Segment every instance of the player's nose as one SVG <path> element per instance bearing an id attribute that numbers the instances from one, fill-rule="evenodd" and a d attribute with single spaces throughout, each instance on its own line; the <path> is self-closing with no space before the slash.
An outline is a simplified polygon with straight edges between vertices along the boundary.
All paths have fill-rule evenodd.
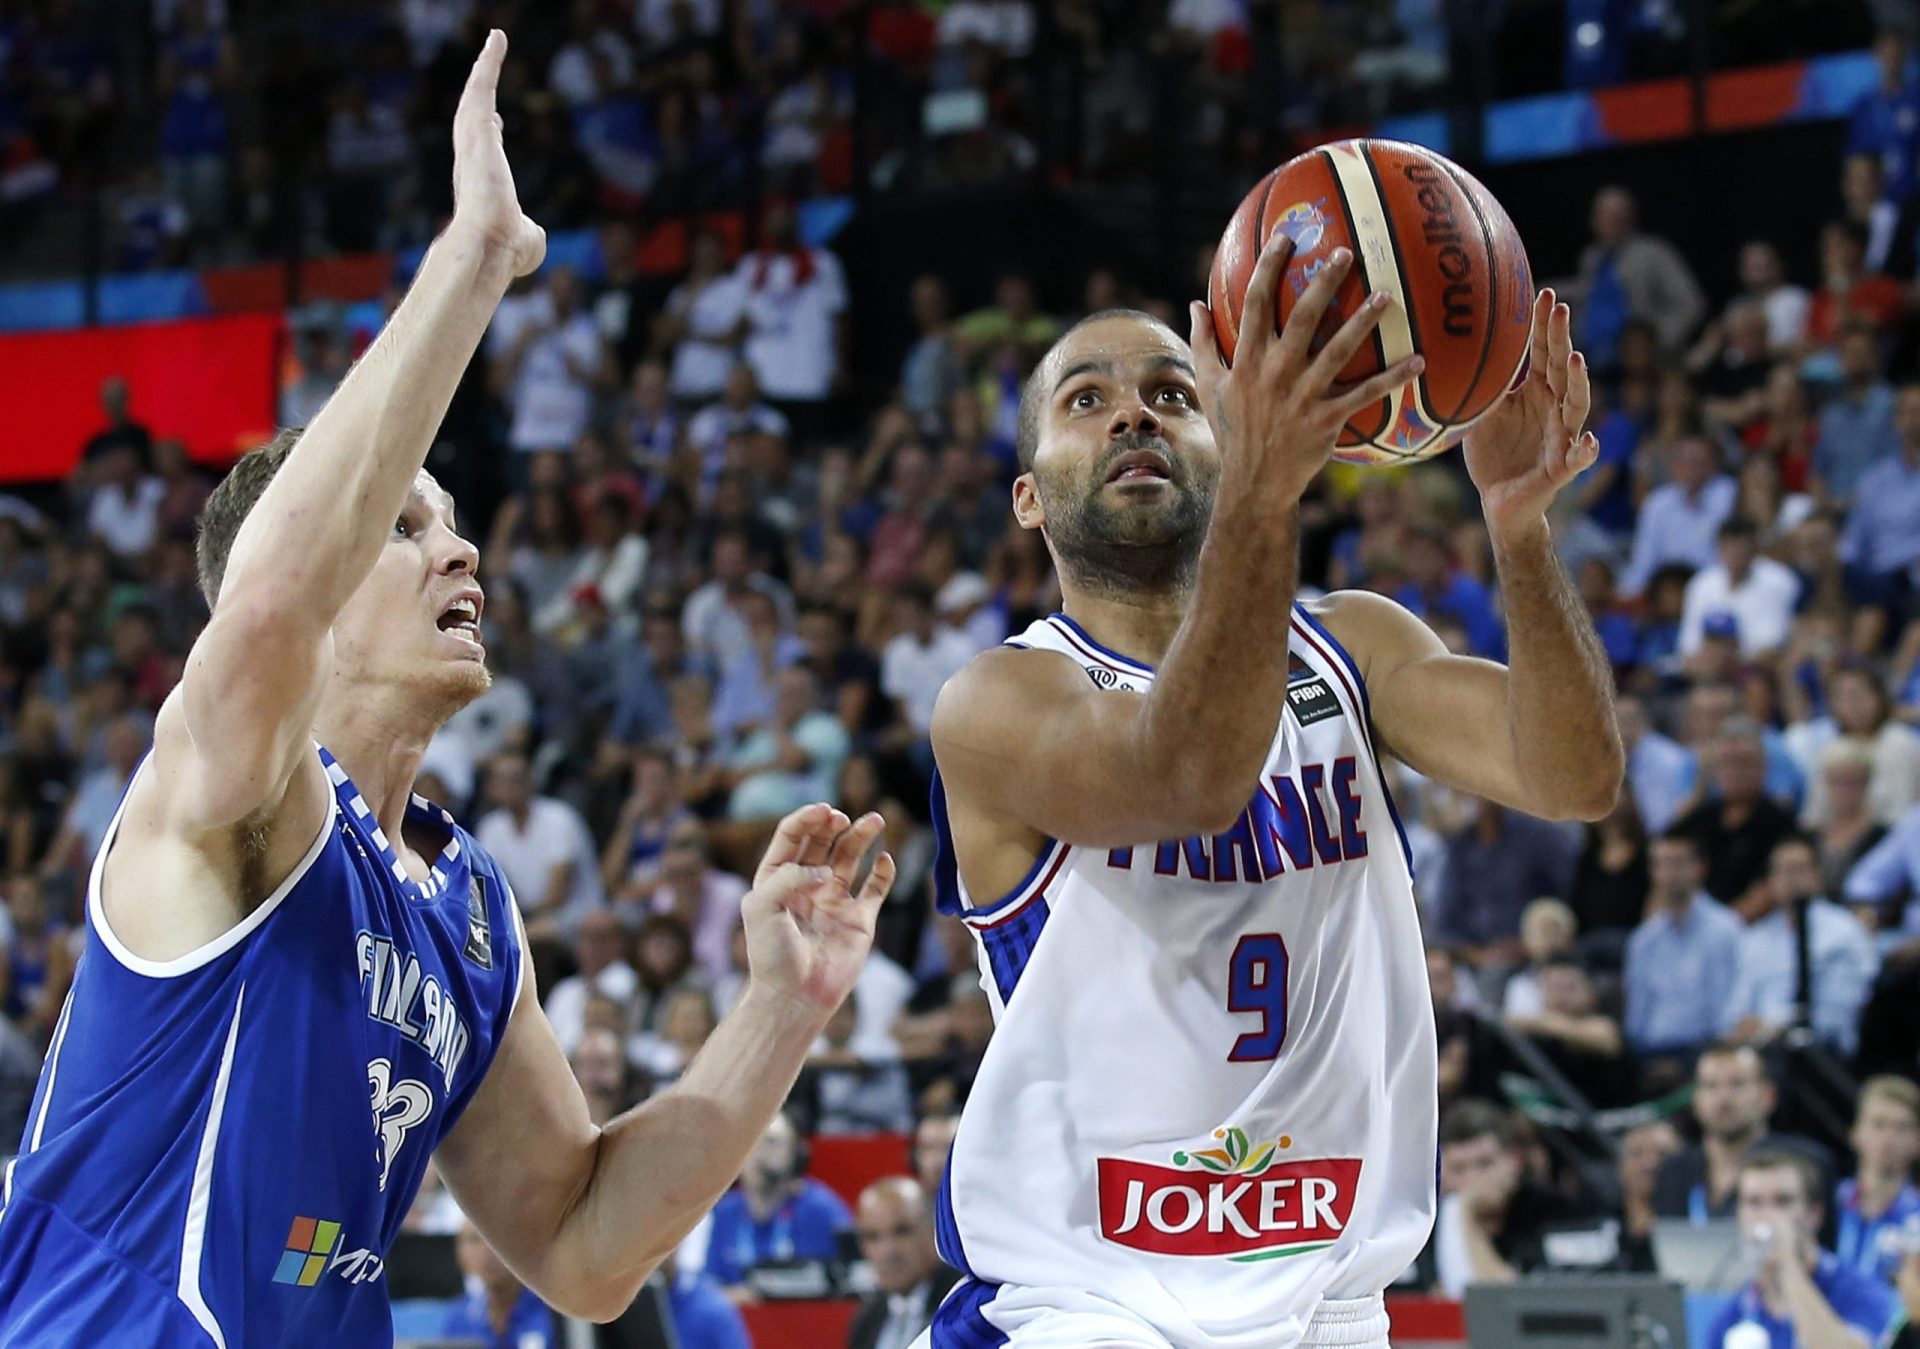
<path id="1" fill-rule="evenodd" d="M 444 574 L 477 574 L 479 562 L 479 551 L 475 544 L 461 535 L 449 532 L 448 544 L 437 559 L 437 570 Z"/>
<path id="2" fill-rule="evenodd" d="M 1121 400 L 1117 405 L 1109 428 L 1110 436 L 1151 433 L 1157 434 L 1161 428 L 1159 421 L 1146 401 L 1142 399 Z"/>

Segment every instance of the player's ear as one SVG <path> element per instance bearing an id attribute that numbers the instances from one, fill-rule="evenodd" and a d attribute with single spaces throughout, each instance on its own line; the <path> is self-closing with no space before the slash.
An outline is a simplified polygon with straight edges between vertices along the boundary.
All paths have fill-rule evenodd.
<path id="1" fill-rule="evenodd" d="M 1038 529 L 1045 525 L 1045 517 L 1032 472 L 1026 472 L 1017 477 L 1012 486 L 1012 501 L 1014 514 L 1017 522 L 1023 529 Z"/>

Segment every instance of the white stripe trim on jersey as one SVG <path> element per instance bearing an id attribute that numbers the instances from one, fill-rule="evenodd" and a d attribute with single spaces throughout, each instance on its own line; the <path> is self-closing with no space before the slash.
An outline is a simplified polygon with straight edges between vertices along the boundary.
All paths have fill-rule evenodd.
<path id="1" fill-rule="evenodd" d="M 1054 840 L 1036 863 L 1027 880 L 1022 885 L 1000 899 L 990 911 L 971 911 L 961 915 L 963 922 L 976 931 L 984 931 L 998 926 L 1015 918 L 1045 893 L 1065 864 L 1072 846 Z"/>
<path id="2" fill-rule="evenodd" d="M 1289 616 L 1293 629 L 1330 668 L 1335 681 L 1343 691 L 1360 740 L 1379 774 L 1379 756 L 1374 743 L 1369 708 L 1363 691 L 1364 685 L 1358 670 L 1347 657 L 1343 648 L 1325 639 L 1314 625 L 1317 621 L 1296 605 L 1297 612 Z"/>
<path id="3" fill-rule="evenodd" d="M 1153 677 L 1154 672 L 1151 668 L 1100 647 L 1080 631 L 1070 618 L 1055 613 L 1045 620 L 1081 657 L 1114 670 L 1119 673 L 1148 678 Z"/>
<path id="4" fill-rule="evenodd" d="M 70 1019 L 74 993 L 70 986 L 48 1053 L 46 1082 L 27 1152 L 31 1153 L 39 1148 L 49 1112 L 57 1077 L 58 1066 Z"/>
<path id="5" fill-rule="evenodd" d="M 181 1261 L 177 1285 L 178 1297 L 220 1349 L 226 1349 L 225 1337 L 201 1290 L 200 1275 L 213 1169 L 244 1001 L 245 981 L 238 990 L 205 1125 L 199 1143 L 182 1240 Z"/>
<path id="6" fill-rule="evenodd" d="M 506 889 L 505 899 L 507 908 L 512 917 L 521 953 L 516 961 L 514 994 L 510 1007 L 516 1009 L 525 983 L 525 975 L 529 959 L 524 922 L 510 883 L 506 883 L 502 872 L 502 879 Z"/>
<path id="7" fill-rule="evenodd" d="M 330 836 L 339 807 L 336 794 L 328 792 L 329 808 L 308 850 L 278 887 L 243 919 L 211 941 L 172 960 L 154 961 L 135 955 L 112 930 L 104 909 L 103 882 L 106 860 L 128 802 L 133 798 L 133 786 L 131 782 L 121 805 L 104 834 L 92 869 L 87 900 L 89 918 L 103 945 L 118 963 L 133 973 L 150 978 L 174 978 L 200 968 L 236 946 L 265 922 L 315 862 Z"/>

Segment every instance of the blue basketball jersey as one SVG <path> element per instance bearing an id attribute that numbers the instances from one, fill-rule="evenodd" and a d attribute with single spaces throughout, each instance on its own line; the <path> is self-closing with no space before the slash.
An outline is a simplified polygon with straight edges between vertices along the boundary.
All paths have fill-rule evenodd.
<path id="1" fill-rule="evenodd" d="M 336 797 L 326 822 L 291 875 L 236 928 L 188 955 L 161 963 L 133 956 L 109 929 L 101 902 L 101 876 L 120 818 L 105 835 L 88 890 L 88 941 L 43 1067 L 18 1157 L 0 1173 L 0 1342 L 9 1345 L 274 1346 L 391 1344 L 392 1330 L 382 1266 L 432 1153 L 472 1098 L 500 1046 L 519 988 L 523 939 L 505 876 L 446 812 L 414 796 L 409 817 L 448 838 L 424 884 L 411 879 L 346 771 L 320 749 Z"/>

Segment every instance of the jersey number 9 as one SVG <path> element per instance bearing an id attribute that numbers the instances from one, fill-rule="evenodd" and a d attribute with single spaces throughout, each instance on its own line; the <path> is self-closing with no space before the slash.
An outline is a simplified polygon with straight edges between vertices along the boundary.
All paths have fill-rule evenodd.
<path id="1" fill-rule="evenodd" d="M 1285 1039 L 1287 1023 L 1287 985 L 1288 954 L 1283 940 L 1278 933 L 1245 934 L 1237 944 L 1231 958 L 1227 1008 L 1235 1014 L 1256 1014 L 1261 1018 L 1258 1028 L 1240 1035 L 1229 1054 L 1230 1062 L 1258 1062 L 1276 1059 Z"/>

